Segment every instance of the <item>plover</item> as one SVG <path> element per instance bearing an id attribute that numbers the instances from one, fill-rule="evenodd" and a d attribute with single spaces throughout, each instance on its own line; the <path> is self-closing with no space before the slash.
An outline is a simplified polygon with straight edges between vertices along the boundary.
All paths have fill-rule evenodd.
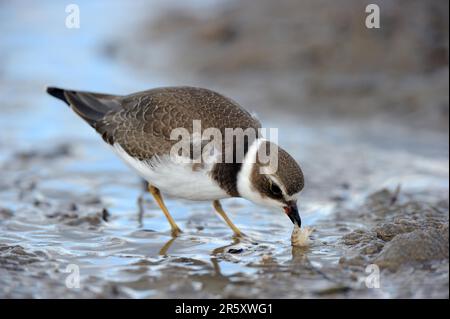
<path id="1" fill-rule="evenodd" d="M 242 232 L 233 224 L 221 206 L 220 199 L 232 197 L 242 197 L 260 205 L 284 210 L 293 223 L 300 227 L 301 221 L 297 207 L 297 198 L 304 185 L 304 178 L 300 166 L 285 150 L 264 138 L 260 133 L 261 122 L 234 101 L 214 91 L 202 88 L 190 87 L 168 87 L 152 89 L 124 96 L 68 90 L 48 86 L 47 93 L 67 103 L 73 111 L 95 129 L 123 160 L 148 182 L 148 189 L 169 221 L 173 234 L 177 235 L 181 231 L 165 206 L 161 193 L 184 199 L 203 201 L 212 201 L 214 208 L 236 235 L 241 236 Z M 190 134 L 194 135 L 193 122 L 199 121 L 203 129 L 214 128 L 224 135 L 219 142 L 224 142 L 223 147 L 209 152 L 209 162 L 193 161 L 194 157 L 192 150 L 195 143 L 195 138 L 191 141 L 189 153 L 178 154 L 180 158 L 187 157 L 192 161 L 174 161 L 170 154 L 178 140 L 174 140 L 172 134 L 175 129 L 183 128 Z M 231 143 L 224 140 L 228 129 L 256 130 L 257 134 L 246 136 L 242 139 L 243 151 L 239 153 L 235 148 L 238 139 L 233 139 Z M 266 170 L 269 164 L 261 160 L 261 154 L 274 147 L 277 165 L 274 170 Z M 232 157 L 225 156 L 231 147 Z M 204 141 L 200 139 L 200 145 L 205 146 Z"/>

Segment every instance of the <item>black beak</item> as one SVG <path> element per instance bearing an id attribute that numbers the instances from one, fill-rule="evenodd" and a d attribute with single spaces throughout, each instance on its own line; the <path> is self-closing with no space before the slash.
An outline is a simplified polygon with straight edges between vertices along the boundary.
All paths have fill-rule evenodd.
<path id="1" fill-rule="evenodd" d="M 298 212 L 297 204 L 294 201 L 293 203 L 289 203 L 289 205 L 284 207 L 284 209 L 286 213 L 294 225 L 295 224 L 299 226 L 297 227 L 301 227 L 301 219 Z"/>

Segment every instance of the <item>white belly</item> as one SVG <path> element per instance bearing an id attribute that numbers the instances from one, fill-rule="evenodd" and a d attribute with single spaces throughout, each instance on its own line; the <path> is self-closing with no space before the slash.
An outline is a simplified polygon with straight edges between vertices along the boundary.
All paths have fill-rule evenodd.
<path id="1" fill-rule="evenodd" d="M 211 177 L 209 173 L 212 165 L 206 166 L 202 169 L 194 170 L 191 163 L 176 163 L 171 161 L 169 157 L 165 158 L 159 158 L 152 161 L 151 164 L 139 161 L 127 154 L 119 144 L 114 144 L 114 150 L 128 165 L 138 172 L 138 174 L 146 180 L 152 185 L 158 188 L 164 194 L 168 194 L 175 197 L 199 201 L 220 199 L 230 197 Z"/>

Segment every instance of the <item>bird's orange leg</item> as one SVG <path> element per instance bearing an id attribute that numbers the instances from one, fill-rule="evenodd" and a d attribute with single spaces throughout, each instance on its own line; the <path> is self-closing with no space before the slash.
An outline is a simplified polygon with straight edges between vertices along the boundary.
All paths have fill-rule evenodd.
<path id="1" fill-rule="evenodd" d="M 148 189 L 151 194 L 152 194 L 160 208 L 162 210 L 171 226 L 172 231 L 172 235 L 175 236 L 179 235 L 181 233 L 181 229 L 179 228 L 170 214 L 164 202 L 161 194 L 158 188 L 155 187 L 149 184 Z"/>
<path id="2" fill-rule="evenodd" d="M 213 206 L 217 213 L 224 219 L 227 224 L 233 231 L 235 235 L 240 237 L 244 235 L 232 222 L 228 217 L 224 210 L 223 209 L 221 204 L 218 199 L 213 201 Z"/>

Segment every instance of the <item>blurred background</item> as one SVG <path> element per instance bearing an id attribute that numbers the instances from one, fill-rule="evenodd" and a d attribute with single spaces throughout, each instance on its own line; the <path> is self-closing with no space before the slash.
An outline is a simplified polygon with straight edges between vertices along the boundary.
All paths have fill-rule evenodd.
<path id="1" fill-rule="evenodd" d="M 449 2 L 444 0 L 376 0 L 380 10 L 380 29 L 368 29 L 365 25 L 367 3 L 359 0 L 279 0 L 112 1 L 71 1 L 79 7 L 79 28 L 68 28 L 65 1 L 0 1 L 0 288 L 0 297 L 86 297 L 231 297 L 250 296 L 283 297 L 358 296 L 381 297 L 448 297 L 448 258 Z M 187 203 L 169 199 L 168 205 L 189 235 L 172 242 L 164 219 L 143 193 L 140 180 L 115 158 L 94 132 L 61 103 L 44 93 L 47 85 L 109 93 L 125 94 L 160 86 L 189 85 L 210 88 L 236 100 L 247 109 L 256 113 L 266 127 L 279 127 L 279 141 L 301 164 L 307 180 L 301 206 L 307 223 L 316 226 L 317 245 L 306 252 L 292 252 L 289 244 L 290 222 L 280 214 L 258 211 L 251 205 L 236 198 L 228 202 L 234 221 L 257 239 L 260 232 L 272 234 L 262 240 L 261 250 L 234 241 L 206 203 Z M 381 291 L 360 290 L 361 267 L 375 260 L 396 270 L 391 286 Z M 65 288 L 61 270 L 70 262 L 80 265 L 85 284 L 81 291 Z M 420 234 L 391 244 L 394 236 L 422 231 L 431 243 L 405 261 L 392 255 L 424 241 Z M 403 279 L 412 269 L 396 272 L 401 265 L 413 262 L 414 280 L 406 285 Z M 313 271 L 318 265 L 335 280 L 330 280 Z M 431 260 L 439 260 L 432 270 L 420 268 Z M 228 246 L 244 250 L 243 256 L 229 253 Z M 306 265 L 309 272 L 299 274 L 290 269 Z M 348 277 L 335 278 L 345 267 Z M 171 272 L 181 269 L 177 276 Z"/>

